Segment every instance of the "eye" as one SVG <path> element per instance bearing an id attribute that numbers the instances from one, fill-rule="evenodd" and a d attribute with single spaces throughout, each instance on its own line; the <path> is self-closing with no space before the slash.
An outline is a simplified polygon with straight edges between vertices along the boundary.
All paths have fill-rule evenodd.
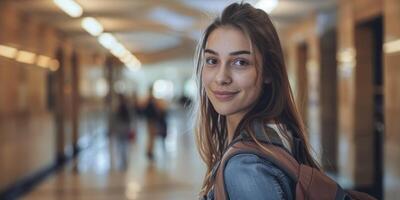
<path id="1" fill-rule="evenodd" d="M 232 64 L 236 66 L 245 66 L 249 65 L 249 62 L 247 60 L 243 59 L 237 59 L 235 60 L 234 60 Z"/>
<path id="2" fill-rule="evenodd" d="M 212 57 L 209 57 L 205 59 L 206 64 L 209 65 L 214 65 L 218 63 L 218 60 L 217 59 Z"/>

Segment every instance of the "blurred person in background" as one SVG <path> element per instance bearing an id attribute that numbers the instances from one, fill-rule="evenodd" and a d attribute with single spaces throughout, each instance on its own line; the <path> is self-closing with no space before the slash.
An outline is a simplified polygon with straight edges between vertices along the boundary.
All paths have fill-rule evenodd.
<path id="1" fill-rule="evenodd" d="M 167 135 L 168 131 L 166 130 L 168 129 L 167 124 L 167 114 L 168 114 L 167 110 L 167 106 L 165 102 L 161 102 L 158 104 L 157 111 L 158 109 L 157 126 L 158 136 L 160 136 L 163 148 L 165 151 L 166 145 L 165 147 L 165 142 Z"/>
<path id="2" fill-rule="evenodd" d="M 130 127 L 129 136 L 129 140 L 133 142 L 136 141 L 137 135 L 137 128 L 138 118 L 140 114 L 141 110 L 137 95 L 136 91 L 135 90 L 132 94 L 132 96 L 130 102 Z"/>
<path id="3" fill-rule="evenodd" d="M 178 101 L 181 106 L 186 109 L 187 108 L 191 107 L 192 102 L 191 98 L 185 95 L 182 95 L 179 99 Z"/>
<path id="4" fill-rule="evenodd" d="M 116 146 L 117 152 L 119 156 L 120 165 L 120 169 L 124 170 L 127 168 L 128 158 L 128 154 L 127 156 L 129 145 L 129 136 L 131 129 L 131 115 L 129 106 L 126 97 L 122 94 L 118 94 L 118 104 L 115 115 L 115 136 Z"/>
<path id="5" fill-rule="evenodd" d="M 196 75 L 199 89 L 197 102 L 194 112 L 196 116 L 196 137 L 200 154 L 207 167 L 200 195 L 204 199 L 215 199 L 215 177 L 218 172 L 222 173 L 226 191 L 227 199 L 235 200 L 266 199 L 294 199 L 293 180 L 278 167 L 267 160 L 254 154 L 240 154 L 229 158 L 224 166 L 219 165 L 227 148 L 242 137 L 246 137 L 260 148 L 264 148 L 261 140 L 270 141 L 267 129 L 273 129 L 286 150 L 299 162 L 319 170 L 319 166 L 311 155 L 308 142 L 306 138 L 304 125 L 295 105 L 287 74 L 280 42 L 274 26 L 265 12 L 246 3 L 234 3 L 225 8 L 221 15 L 206 29 L 197 49 L 197 62 Z M 263 128 L 255 130 L 255 126 Z"/>
<path id="6" fill-rule="evenodd" d="M 160 137 L 162 144 L 163 149 L 165 150 L 165 140 L 167 136 L 167 119 L 168 111 L 167 113 L 168 103 L 164 100 L 155 98 L 154 96 L 152 86 L 149 90 L 149 95 L 146 104 L 143 109 L 143 113 L 147 120 L 148 139 L 147 144 L 146 154 L 149 160 L 154 160 L 154 152 L 156 140 L 159 136 Z"/>

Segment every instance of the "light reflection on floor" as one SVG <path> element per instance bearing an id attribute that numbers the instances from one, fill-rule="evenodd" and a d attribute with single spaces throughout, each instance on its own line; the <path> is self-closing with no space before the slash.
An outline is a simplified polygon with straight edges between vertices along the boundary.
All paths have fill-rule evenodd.
<path id="1" fill-rule="evenodd" d="M 146 122 L 140 119 L 137 124 L 138 136 L 136 141 L 129 146 L 128 161 L 129 164 L 126 171 L 122 170 L 120 159 L 118 153 L 117 143 L 115 139 L 107 140 L 105 134 L 99 135 L 88 149 L 81 153 L 79 157 L 74 163 L 69 165 L 60 173 L 49 178 L 30 193 L 23 198 L 30 200 L 38 199 L 42 200 L 49 199 L 108 199 L 116 200 L 121 199 L 144 200 L 163 200 L 198 199 L 197 196 L 203 175 L 204 167 L 199 157 L 195 146 L 193 134 L 188 132 L 186 112 L 179 110 L 170 113 L 168 120 L 168 135 L 164 148 L 161 141 L 156 144 L 155 158 L 155 162 L 148 161 L 144 152 L 146 141 Z"/>

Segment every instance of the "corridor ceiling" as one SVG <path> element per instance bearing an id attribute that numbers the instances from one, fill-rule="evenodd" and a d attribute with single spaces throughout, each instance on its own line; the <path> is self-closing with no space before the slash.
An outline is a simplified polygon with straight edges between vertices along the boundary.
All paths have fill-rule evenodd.
<path id="1" fill-rule="evenodd" d="M 75 0 L 83 9 L 83 15 L 78 18 L 72 18 L 57 7 L 52 0 L 9 0 L 17 9 L 33 17 L 42 23 L 47 24 L 57 29 L 73 40 L 74 45 L 103 52 L 107 52 L 98 42 L 96 38 L 87 33 L 81 26 L 81 19 L 88 16 L 96 18 L 104 27 L 104 32 L 108 32 L 113 33 L 115 37 L 143 63 L 151 63 L 169 59 L 192 56 L 194 51 L 197 40 L 201 35 L 201 32 L 211 19 L 227 5 L 232 2 L 238 2 L 231 0 Z M 278 29 L 283 29 L 292 25 L 308 16 L 309 14 L 323 10 L 334 8 L 336 4 L 336 0 L 280 0 L 278 6 L 272 11 L 271 16 Z M 248 2 L 254 5 L 258 0 L 248 0 Z"/>

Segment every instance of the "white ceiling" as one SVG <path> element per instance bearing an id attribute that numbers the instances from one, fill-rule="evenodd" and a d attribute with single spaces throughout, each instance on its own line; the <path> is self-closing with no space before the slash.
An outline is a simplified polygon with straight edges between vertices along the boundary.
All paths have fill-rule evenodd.
<path id="1" fill-rule="evenodd" d="M 132 53 L 150 57 L 156 59 L 166 59 L 165 56 L 157 55 L 173 49 L 176 54 L 182 54 L 192 55 L 197 38 L 200 36 L 202 30 L 212 17 L 218 13 L 227 5 L 232 2 L 237 2 L 232 0 L 76 0 L 76 2 L 82 6 L 84 13 L 82 17 L 89 16 L 94 17 L 100 21 L 106 31 L 115 34 L 116 38 L 129 49 Z M 56 28 L 63 32 L 72 39 L 77 46 L 81 46 L 105 52 L 97 40 L 82 29 L 80 25 L 80 19 L 71 18 L 57 7 L 55 5 L 52 0 L 7 0 L 24 13 L 31 15 L 40 21 Z M 284 28 L 296 23 L 311 13 L 321 10 L 334 8 L 336 4 L 336 0 L 280 0 L 278 6 L 271 14 L 274 22 L 280 28 Z M 247 2 L 254 4 L 258 0 L 248 0 Z M 150 62 L 151 59 L 145 59 Z"/>

